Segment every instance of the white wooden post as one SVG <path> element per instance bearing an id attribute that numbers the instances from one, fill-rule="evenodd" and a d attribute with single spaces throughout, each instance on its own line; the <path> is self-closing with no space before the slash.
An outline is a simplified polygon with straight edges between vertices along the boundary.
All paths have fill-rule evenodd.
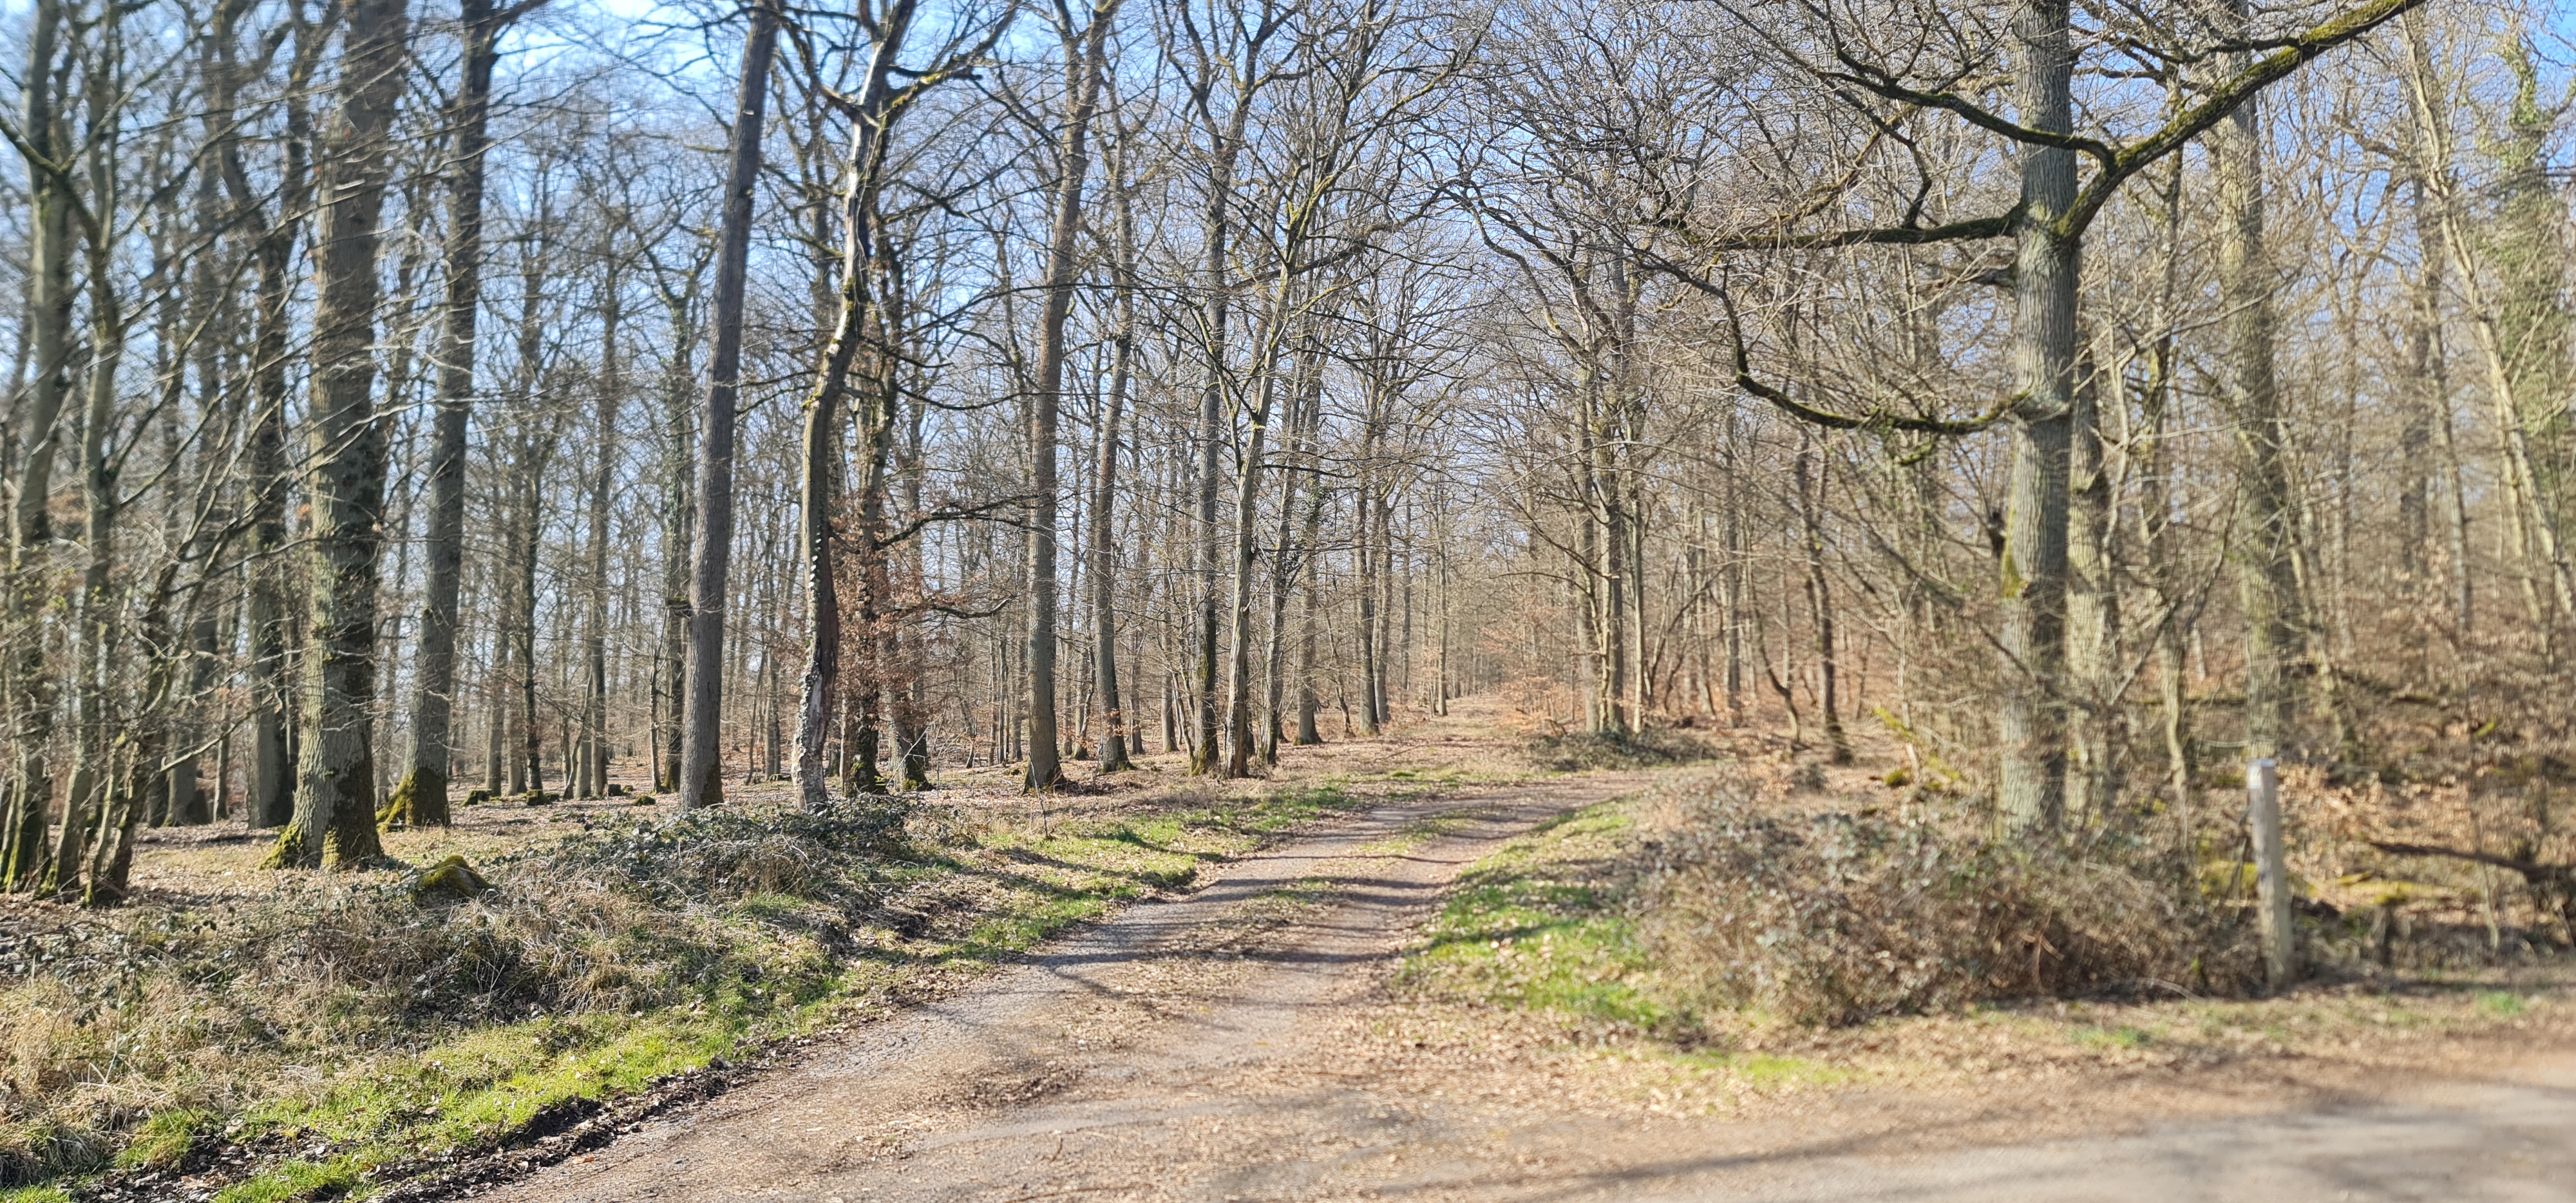
<path id="1" fill-rule="evenodd" d="M 2295 977 L 2294 936 L 2276 762 L 2270 759 L 2254 759 L 2248 763 L 2246 775 L 2255 857 L 2258 869 L 2258 903 L 2261 917 L 2267 984 L 2275 990 L 2286 986 Z"/>

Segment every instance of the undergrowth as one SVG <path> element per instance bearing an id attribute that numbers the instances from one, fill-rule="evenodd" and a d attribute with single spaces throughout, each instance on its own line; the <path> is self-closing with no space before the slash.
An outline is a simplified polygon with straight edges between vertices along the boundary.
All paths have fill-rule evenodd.
<path id="1" fill-rule="evenodd" d="M 1245 853 L 1270 834 L 1349 803 L 1327 786 L 1161 814 L 1067 823 L 1002 822 L 887 799 L 840 804 L 825 814 L 738 806 L 603 826 L 478 866 L 495 888 L 461 900 L 414 894 L 411 874 L 289 875 L 263 901 L 215 913 L 173 899 L 102 913 L 53 908 L 16 916 L 54 924 L 19 940 L 0 997 L 8 1070 L 0 1091 L 0 1188 L 55 1182 L 0 1199 L 50 1200 L 105 1170 L 128 1178 L 185 1171 L 232 1179 L 222 1203 L 305 1198 L 360 1186 L 376 1166 L 499 1145 L 566 1103 L 619 1098 L 786 1037 L 940 988 L 1128 899 L 1188 885 L 1203 862 Z"/>
<path id="2" fill-rule="evenodd" d="M 1997 840 L 1964 818 L 1910 810 L 1776 814 L 1759 811 L 1749 779 L 1726 773 L 1665 788 L 1649 801 L 1604 803 L 1515 842 L 1468 872 L 1399 980 L 1450 998 L 1558 1014 L 1598 1031 L 1626 1031 L 1690 1048 L 1712 1039 L 1712 1029 L 1755 1021 L 1828 1026 L 1994 1000 L 2126 989 L 2235 993 L 2253 983 L 2258 967 L 2240 903 L 2187 897 L 2172 884 L 2182 878 L 2147 848 L 2067 850 Z"/>
<path id="3" fill-rule="evenodd" d="M 1677 729 L 1649 728 L 1624 734 L 1568 733 L 1539 737 L 1530 741 L 1528 754 L 1538 766 L 1549 771 L 1626 770 L 1665 768 L 1701 763 L 1718 758 L 1722 752 L 1703 739 Z"/>
<path id="4" fill-rule="evenodd" d="M 1633 904 L 1672 991 L 1706 1005 L 1752 1010 L 1800 1024 L 1845 1024 L 1884 1015 L 1942 1010 L 1988 1000 L 2088 994 L 2105 989 L 2236 995 L 2259 983 L 2259 957 L 2242 901 L 2178 888 L 2191 877 L 2174 855 L 2146 843 L 2105 838 L 2078 843 L 2000 836 L 1979 817 L 1934 804 L 1795 815 L 1763 813 L 1745 782 L 1716 777 L 1668 793 L 1654 839 L 1639 845 L 1640 873 Z"/>
<path id="5" fill-rule="evenodd" d="M 2006 838 L 1968 804 L 1941 796 L 1823 808 L 1788 805 L 1750 774 L 1724 771 L 1675 782 L 1642 798 L 1601 804 L 1536 831 L 1468 870 L 1397 979 L 1420 997 L 1551 1014 L 1594 1036 L 1639 1036 L 1681 1053 L 1724 1046 L 1751 1029 L 1833 1029 L 1889 1017 L 2060 999 L 2238 999 L 2263 986 L 2251 896 L 2169 846 L 2100 832 L 2063 842 Z M 2367 938 L 2374 916 L 2306 900 L 2298 913 L 2300 955 L 2308 977 L 2328 987 L 2438 989 L 2450 974 L 2480 980 L 2537 956 L 2510 939 L 2494 953 L 2481 932 L 2416 930 L 2406 977 L 2395 976 Z M 2518 997 L 2500 993 L 2489 1012 L 2509 1017 Z"/>

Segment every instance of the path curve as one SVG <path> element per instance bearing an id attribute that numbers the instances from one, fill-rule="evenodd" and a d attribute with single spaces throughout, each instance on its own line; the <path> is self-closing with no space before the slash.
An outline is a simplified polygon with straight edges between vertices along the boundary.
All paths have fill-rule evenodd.
<path id="1" fill-rule="evenodd" d="M 1639 788 L 1644 777 L 1600 775 L 1470 795 L 1432 796 L 1387 804 L 1224 866 L 1214 883 L 1178 900 L 1138 905 L 956 995 L 864 1029 L 691 1112 L 659 1119 L 595 1152 L 472 1197 L 519 1201 L 844 1200 L 1225 1197 L 1238 1193 L 1247 1150 L 1225 1135 L 1247 1116 L 1330 1132 L 1348 1128 L 1353 1100 L 1320 1096 L 1288 1111 L 1222 1087 L 1311 1050 L 1315 1015 L 1361 996 L 1463 868 L 1546 819 Z"/>
<path id="2" fill-rule="evenodd" d="M 2185 1123 L 2048 1141 L 1997 1144 L 1992 1123 L 1891 1097 L 1832 1123 L 1596 1116 L 1546 1104 L 1503 1106 L 1380 1078 L 1335 1040 L 1371 998 L 1385 968 L 1463 868 L 1550 817 L 1638 788 L 1643 777 L 1598 777 L 1390 804 L 1225 867 L 1216 883 L 1177 901 L 1139 905 L 955 996 L 862 1029 L 689 1113 L 666 1116 L 592 1154 L 474 1197 L 526 1203 L 626 1203 L 774 1199 L 803 1203 L 1304 1200 L 1650 1200 L 1899 1201 L 2208 1199 L 2258 1201 L 2468 1199 L 2576 1201 L 2576 1055 L 2542 1050 L 2507 1077 L 2382 1093 L 2405 1100 Z"/>

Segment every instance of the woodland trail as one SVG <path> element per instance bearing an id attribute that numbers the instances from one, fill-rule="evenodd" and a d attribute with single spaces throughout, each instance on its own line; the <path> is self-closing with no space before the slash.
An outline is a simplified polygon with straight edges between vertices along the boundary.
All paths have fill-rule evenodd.
<path id="1" fill-rule="evenodd" d="M 1141 905 L 957 996 L 855 1032 L 692 1112 L 664 1117 L 598 1151 L 475 1198 L 574 1203 L 772 1199 L 835 1203 L 911 1200 L 1773 1199 L 1777 1200 L 2576 1199 L 2576 1055 L 2527 1060 L 2506 1078 L 2231 1120 L 2144 1121 L 2035 1144 L 2018 1122 L 1944 1100 L 1862 1096 L 1814 1116 L 1764 1120 L 1583 1115 L 1543 1097 L 1500 1106 L 1422 1079 L 1383 1076 L 1348 1044 L 1384 974 L 1459 871 L 1545 819 L 1638 787 L 1644 778 L 1605 776 L 1388 804 L 1228 866 L 1216 882 L 1182 899 Z"/>

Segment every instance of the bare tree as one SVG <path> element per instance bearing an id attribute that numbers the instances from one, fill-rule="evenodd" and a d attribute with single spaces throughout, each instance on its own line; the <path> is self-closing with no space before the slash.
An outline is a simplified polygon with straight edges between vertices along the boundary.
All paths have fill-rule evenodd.
<path id="1" fill-rule="evenodd" d="M 681 765 L 677 786 L 683 807 L 721 805 L 721 697 L 726 587 L 731 557 L 735 426 L 741 367 L 743 313 L 754 187 L 759 168 L 769 73 L 774 60 L 781 16 L 774 0 L 755 0 L 743 53 L 723 201 L 712 304 L 709 375 L 698 461 L 697 510 L 692 549 L 691 598 Z"/>

